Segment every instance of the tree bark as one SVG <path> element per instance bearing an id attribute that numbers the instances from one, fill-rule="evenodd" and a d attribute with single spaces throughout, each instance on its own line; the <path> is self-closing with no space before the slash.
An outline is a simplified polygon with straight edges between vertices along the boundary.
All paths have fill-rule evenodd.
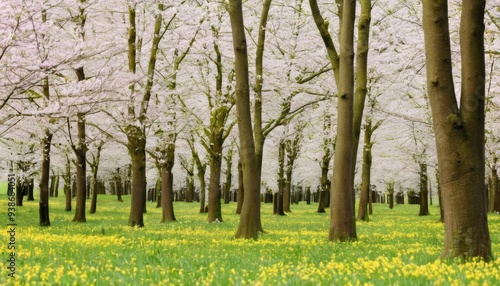
<path id="1" fill-rule="evenodd" d="M 492 260 L 491 242 L 489 233 L 485 203 L 484 110 L 485 75 L 484 52 L 484 0 L 462 0 L 462 11 L 460 27 L 460 40 L 462 68 L 462 83 L 460 101 L 460 110 L 455 96 L 448 22 L 448 6 L 445 0 L 435 1 L 423 0 L 423 23 L 426 55 L 427 83 L 435 133 L 444 214 L 445 232 L 444 248 L 441 258 L 461 258 L 466 260 L 477 257 L 488 261 Z"/>
<path id="2" fill-rule="evenodd" d="M 340 38 L 340 55 L 338 99 L 338 115 L 336 148 L 333 171 L 331 194 L 330 202 L 331 208 L 331 219 L 329 233 L 329 239 L 336 241 L 348 241 L 357 239 L 354 213 L 352 164 L 354 164 L 353 159 L 353 114 L 354 80 L 354 65 L 353 61 L 354 57 L 353 43 L 354 37 L 354 25 L 356 5 L 355 1 L 344 0 Z"/>

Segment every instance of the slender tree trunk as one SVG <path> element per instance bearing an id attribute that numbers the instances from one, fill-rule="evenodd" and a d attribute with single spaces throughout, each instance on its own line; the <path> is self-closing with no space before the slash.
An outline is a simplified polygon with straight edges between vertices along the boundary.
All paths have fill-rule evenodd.
<path id="1" fill-rule="evenodd" d="M 78 136 L 78 145 L 73 147 L 76 157 L 76 183 L 77 189 L 76 208 L 75 215 L 72 221 L 75 222 L 86 222 L 85 210 L 86 196 L 86 157 L 87 147 L 85 142 L 86 138 L 85 131 L 85 115 L 79 112 L 77 116 Z"/>
<path id="2" fill-rule="evenodd" d="M 104 141 L 102 141 L 102 143 L 98 145 L 96 150 L 96 154 L 93 161 L 91 165 L 92 173 L 92 198 L 91 202 L 90 213 L 92 214 L 96 212 L 97 198 L 98 191 L 99 187 L 98 173 L 100 160 L 100 156 L 102 148 Z"/>
<path id="3" fill-rule="evenodd" d="M 368 208 L 368 204 L 369 196 L 371 181 L 371 167 L 372 161 L 371 152 L 372 144 L 371 140 L 372 126 L 371 119 L 368 118 L 365 124 L 364 145 L 363 152 L 362 175 L 362 181 L 361 188 L 360 199 L 358 207 L 358 220 L 369 221 Z"/>
<path id="4" fill-rule="evenodd" d="M 228 152 L 227 156 L 225 157 L 226 161 L 226 179 L 224 187 L 224 203 L 229 205 L 230 201 L 230 196 L 232 180 L 232 159 L 233 151 L 231 148 Z"/>
<path id="5" fill-rule="evenodd" d="M 198 169 L 198 174 L 197 172 L 198 179 L 200 183 L 200 208 L 199 213 L 205 213 L 206 203 L 206 192 L 205 173 L 205 167 L 203 167 L 203 170 Z"/>
<path id="6" fill-rule="evenodd" d="M 250 238 L 257 239 L 259 231 L 262 231 L 260 216 L 260 174 L 256 155 L 250 110 L 249 91 L 249 76 L 247 48 L 245 33 L 245 28 L 243 19 L 242 0 L 229 0 L 228 10 L 230 17 L 234 51 L 235 55 L 235 68 L 236 82 L 235 89 L 240 147 L 240 151 L 243 175 L 243 182 L 245 193 L 245 197 L 243 201 L 238 229 L 235 235 L 238 238 Z"/>
<path id="7" fill-rule="evenodd" d="M 66 155 L 66 164 L 65 168 L 66 168 L 64 176 L 64 183 L 65 203 L 65 211 L 71 211 L 72 209 L 71 201 L 72 197 L 71 192 L 71 162 L 68 155 Z"/>
<path id="8" fill-rule="evenodd" d="M 421 162 L 420 164 L 419 162 L 420 170 L 419 174 L 420 176 L 420 207 L 419 216 L 422 216 L 429 215 L 428 200 L 428 182 L 427 169 L 427 165 L 425 162 Z"/>
<path id="9" fill-rule="evenodd" d="M 496 156 L 494 156 L 492 165 L 491 169 L 490 190 L 489 212 L 491 212 L 495 213 L 500 212 L 500 202 L 499 181 L 499 177 L 497 171 L 496 165 L 498 160 Z"/>
<path id="10" fill-rule="evenodd" d="M 361 8 L 360 14 L 357 27 L 358 29 L 358 34 L 356 50 L 356 86 L 354 98 L 353 117 L 353 161 L 352 168 L 353 166 L 352 175 L 354 180 L 355 167 L 357 158 L 357 153 L 360 139 L 360 135 L 364 109 L 368 87 L 367 89 L 368 81 L 368 61 L 369 41 L 371 17 L 371 0 L 360 0 Z M 375 130 L 371 130 L 372 133 Z"/>
<path id="11" fill-rule="evenodd" d="M 330 203 L 331 207 L 331 218 L 329 234 L 329 239 L 337 241 L 348 241 L 357 239 L 354 214 L 352 165 L 353 163 L 353 107 L 354 85 L 354 67 L 353 63 L 354 55 L 353 45 L 354 35 L 354 25 L 356 5 L 356 1 L 344 0 L 340 38 L 340 65 L 339 69 L 340 73 L 338 95 L 338 116 L 336 149 L 334 163 Z"/>
<path id="12" fill-rule="evenodd" d="M 326 213 L 325 208 L 327 204 L 329 187 L 328 181 L 328 174 L 330 163 L 332 156 L 330 149 L 330 148 L 324 146 L 324 150 L 325 152 L 322 159 L 321 164 L 321 183 L 318 203 L 318 207 L 317 212 L 320 213 Z M 326 139 L 325 141 L 325 145 L 330 141 Z"/>
<path id="13" fill-rule="evenodd" d="M 49 207 L 49 187 L 50 165 L 50 156 L 51 142 L 53 134 L 47 129 L 45 135 L 44 139 L 42 141 L 42 160 L 41 175 L 39 187 L 40 189 L 40 193 L 39 212 L 40 226 L 50 226 Z"/>
<path id="14" fill-rule="evenodd" d="M 237 207 L 235 213 L 237 214 L 241 214 L 241 209 L 243 204 L 244 196 L 244 195 L 243 174 L 241 162 L 241 158 L 240 161 L 238 163 L 238 182 L 237 201 Z"/>
<path id="15" fill-rule="evenodd" d="M 423 0 L 423 23 L 426 55 L 427 83 L 435 133 L 444 213 L 445 232 L 444 249 L 441 258 L 455 258 L 469 259 L 476 257 L 489 261 L 493 258 L 485 204 L 484 109 L 485 75 L 484 52 L 484 0 L 463 0 L 460 28 L 460 44 L 462 68 L 462 83 L 459 109 L 455 94 L 448 22 L 448 8 L 447 1 Z"/>
<path id="16" fill-rule="evenodd" d="M 285 176 L 284 172 L 285 164 L 285 144 L 283 139 L 281 140 L 280 140 L 278 156 L 279 163 L 278 174 L 278 189 L 277 193 L 275 197 L 275 209 L 274 214 L 280 215 L 282 216 L 286 215 L 284 211 L 284 203 L 285 195 L 284 197 L 285 181 Z"/>
<path id="17" fill-rule="evenodd" d="M 221 165 L 221 161 L 222 157 L 221 152 L 222 146 L 212 145 L 212 155 L 211 155 L 209 168 L 210 168 L 209 194 L 208 199 L 208 215 L 207 222 L 214 222 L 216 221 L 221 222 L 223 221 L 221 212 L 220 207 L 221 207 L 220 196 L 220 187 Z"/>

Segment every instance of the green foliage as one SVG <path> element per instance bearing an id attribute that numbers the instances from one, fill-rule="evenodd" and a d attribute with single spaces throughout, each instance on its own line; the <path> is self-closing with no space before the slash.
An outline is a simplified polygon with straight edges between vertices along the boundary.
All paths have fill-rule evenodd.
<path id="1" fill-rule="evenodd" d="M 233 238 L 238 222 L 235 203 L 223 206 L 224 223 L 206 223 L 206 215 L 198 213 L 199 203 L 174 202 L 174 206 L 178 222 L 160 224 L 161 209 L 155 207 L 156 203 L 148 202 L 148 211 L 144 216 L 146 228 L 131 228 L 127 226 L 130 196 L 123 196 L 125 203 L 118 202 L 115 196 L 99 194 L 97 212 L 87 217 L 87 223 L 71 223 L 73 213 L 64 211 L 64 197 L 51 198 L 51 227 L 38 227 L 38 202 L 24 202 L 25 206 L 17 208 L 17 259 L 16 280 L 4 280 L 10 284 L 51 285 L 197 285 L 337 285 L 430 285 L 496 284 L 500 279 L 500 259 L 488 264 L 477 261 L 462 263 L 451 261 L 442 262 L 438 260 L 442 247 L 444 233 L 442 224 L 438 221 L 439 209 L 431 205 L 431 216 L 418 217 L 418 205 L 396 205 L 391 211 L 386 204 L 374 204 L 374 214 L 369 222 L 357 222 L 358 241 L 349 243 L 328 242 L 329 215 L 316 213 L 317 206 L 303 203 L 294 206 L 294 211 L 285 217 L 272 215 L 272 204 L 263 204 L 262 218 L 266 233 L 256 241 Z M 500 251 L 497 242 L 500 237 L 500 216 L 496 214 L 489 217 L 494 254 Z M 0 204 L 4 209 L 1 213 L 5 224 L 7 200 L 5 189 L 0 187 Z M 2 266 L 0 273 L 3 281 L 7 275 L 7 269 Z M 3 246 L 7 241 L 7 231 L 0 236 Z M 5 246 L 3 253 L 5 262 L 7 255 Z"/>

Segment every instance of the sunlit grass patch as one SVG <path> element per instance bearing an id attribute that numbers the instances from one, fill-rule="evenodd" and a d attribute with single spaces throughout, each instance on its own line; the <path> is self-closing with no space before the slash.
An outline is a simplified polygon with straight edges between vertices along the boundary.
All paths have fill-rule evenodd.
<path id="1" fill-rule="evenodd" d="M 234 212 L 237 204 L 222 205 L 224 223 L 206 223 L 207 215 L 199 213 L 199 203 L 175 202 L 174 207 L 178 222 L 160 224 L 161 209 L 156 208 L 156 203 L 148 202 L 144 228 L 132 228 L 127 226 L 130 196 L 124 196 L 125 202 L 119 203 L 114 196 L 101 195 L 98 200 L 97 214 L 87 214 L 87 223 L 71 223 L 74 213 L 64 211 L 64 198 L 51 198 L 51 227 L 38 227 L 38 202 L 27 202 L 17 209 L 18 224 L 16 235 L 18 245 L 16 279 L 5 280 L 11 284 L 54 285 L 145 285 L 149 284 L 176 285 L 465 285 L 496 285 L 500 280 L 500 259 L 490 263 L 474 261 L 463 264 L 439 260 L 444 235 L 443 226 L 438 220 L 439 209 L 431 205 L 431 216 L 418 217 L 418 205 L 396 205 L 391 211 L 387 205 L 374 204 L 374 214 L 369 222 L 357 222 L 358 241 L 348 243 L 328 242 L 329 213 L 317 214 L 315 204 L 307 205 L 303 202 L 292 206 L 292 212 L 284 216 L 273 216 L 271 204 L 262 204 L 262 220 L 265 231 L 257 241 L 234 239 L 239 217 Z M 497 242 L 500 237 L 500 216 L 491 214 L 489 218 L 494 254 L 500 251 Z M 3 193 L 0 197 L 1 204 L 5 206 L 7 197 Z M 0 269 L 0 275 L 7 278 L 7 268 Z M 7 241 L 7 233 L 3 232 L 0 239 Z M 3 253 L 7 255 L 5 246 Z"/>

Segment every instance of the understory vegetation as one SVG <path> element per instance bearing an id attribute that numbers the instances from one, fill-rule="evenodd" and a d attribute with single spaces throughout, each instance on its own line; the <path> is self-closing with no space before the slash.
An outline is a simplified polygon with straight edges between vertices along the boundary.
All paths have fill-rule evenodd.
<path id="1" fill-rule="evenodd" d="M 418 216 L 419 205 L 395 205 L 392 210 L 385 204 L 373 204 L 374 212 L 369 222 L 357 222 L 358 241 L 349 243 L 328 242 L 329 209 L 326 213 L 317 213 L 315 204 L 308 205 L 304 202 L 292 206 L 292 212 L 284 216 L 272 215 L 272 204 L 262 204 L 262 221 L 266 232 L 256 241 L 233 238 L 239 218 L 235 213 L 236 203 L 222 205 L 224 223 L 206 223 L 206 214 L 199 214 L 199 203 L 174 202 L 177 222 L 161 224 L 161 208 L 156 208 L 156 202 L 148 202 L 144 228 L 132 228 L 127 225 L 130 196 L 123 196 L 124 202 L 118 202 L 115 196 L 99 195 L 96 213 L 87 216 L 87 223 L 71 223 L 74 212 L 64 212 L 64 197 L 50 198 L 51 227 L 39 227 L 38 201 L 26 201 L 23 207 L 17 207 L 16 214 L 17 263 L 16 278 L 6 281 L 18 285 L 240 285 L 497 285 L 500 280 L 500 258 L 488 263 L 477 261 L 466 262 L 438 260 L 442 250 L 444 231 L 439 218 L 439 208 L 435 205 L 430 206 L 430 216 Z M 493 253 L 499 253 L 500 219 L 499 214 L 489 214 Z M 2 189 L 0 199 L 3 209 L 7 209 L 7 197 Z M 7 267 L 1 267 L 1 277 L 7 277 Z M 7 247 L 4 247 L 2 261 L 8 258 Z M 0 237 L 6 243 L 8 236 L 5 230 Z M 6 222 L 6 214 L 2 209 L 2 221 Z"/>

